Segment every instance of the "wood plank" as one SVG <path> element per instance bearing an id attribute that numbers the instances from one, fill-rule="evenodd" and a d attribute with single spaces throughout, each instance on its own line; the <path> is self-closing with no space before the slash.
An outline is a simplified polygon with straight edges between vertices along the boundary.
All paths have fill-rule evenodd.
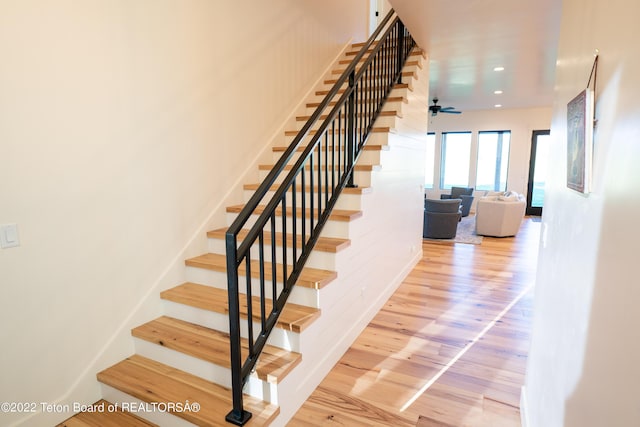
<path id="1" fill-rule="evenodd" d="M 230 390 L 211 382 L 171 367 L 137 355 L 134 355 L 101 372 L 97 376 L 99 381 L 148 403 L 175 403 L 196 402 L 200 405 L 198 411 L 190 411 L 172 412 L 173 414 L 197 425 L 216 426 L 227 426 L 225 416 L 232 407 Z M 244 400 L 245 408 L 254 415 L 247 425 L 261 426 L 270 424 L 279 412 L 279 407 L 245 395 Z"/>
<path id="2" fill-rule="evenodd" d="M 398 111 L 394 110 L 390 110 L 388 111 L 382 111 L 379 113 L 379 117 L 395 117 L 402 118 L 402 114 Z M 301 121 L 305 122 L 309 120 L 311 117 L 311 115 L 306 115 L 302 116 L 296 116 L 296 121 Z M 329 115 L 325 114 L 320 116 L 319 120 L 325 120 L 327 119 Z"/>
<path id="3" fill-rule="evenodd" d="M 402 74 L 402 78 L 412 78 L 417 79 L 418 77 L 417 73 L 413 71 L 402 71 L 401 76 Z M 338 82 L 339 78 L 338 76 L 337 78 L 333 78 L 325 80 L 324 80 L 323 84 L 335 84 Z"/>
<path id="4" fill-rule="evenodd" d="M 402 425 L 402 419 L 423 426 L 463 426 L 484 427 L 520 425 L 519 403 L 520 389 L 524 381 L 532 318 L 533 299 L 531 285 L 535 280 L 540 224 L 526 218 L 517 236 L 510 238 L 485 238 L 481 245 L 456 244 L 447 246 L 423 242 L 423 258 L 413 270 L 293 418 L 290 425 L 323 426 L 327 419 L 336 420 L 345 425 L 387 425 L 382 421 L 377 423 L 368 417 L 383 420 L 394 419 L 394 425 Z M 341 406 L 339 402 L 359 402 Z"/>
<path id="5" fill-rule="evenodd" d="M 333 209 L 328 220 L 347 222 L 360 218 L 363 214 L 362 211 L 338 209 Z M 229 213 L 240 213 L 245 205 L 241 205 L 228 206 L 225 210 Z M 265 206 L 259 205 L 254 211 L 255 216 L 264 213 Z M 302 216 L 302 208 L 296 208 L 296 216 L 301 219 Z M 308 207 L 305 212 L 306 219 L 310 217 L 311 210 Z M 276 216 L 281 216 L 282 212 L 282 208 L 276 208 Z"/>
<path id="6" fill-rule="evenodd" d="M 157 425 L 145 420 L 134 414 L 121 410 L 113 404 L 105 400 L 101 400 L 91 405 L 91 412 L 86 411 L 79 413 L 59 424 L 55 427 L 121 427 L 125 426 L 130 427 L 157 427 Z M 108 408 L 117 408 L 114 410 L 108 410 Z"/>
<path id="7" fill-rule="evenodd" d="M 209 286 L 187 282 L 165 291 L 161 292 L 161 299 L 183 304 L 202 309 L 228 315 L 228 298 L 227 291 Z M 283 309 L 277 323 L 277 327 L 283 329 L 299 333 L 311 325 L 316 318 L 320 316 L 320 309 L 309 307 L 291 303 L 287 303 Z M 243 294 L 240 295 L 240 314 L 242 319 L 247 319 L 248 311 L 246 296 Z M 260 313 L 260 307 L 259 298 L 255 296 L 252 299 L 252 303 L 254 318 L 258 320 Z M 271 304 L 268 300 L 266 306 L 267 310 L 271 310 Z"/>
<path id="8" fill-rule="evenodd" d="M 380 165 L 358 164 L 354 165 L 354 170 L 359 171 L 364 171 L 364 172 L 377 170 L 382 169 Z M 259 170 L 265 171 L 269 171 L 273 169 L 274 165 L 272 164 L 259 164 Z M 287 164 L 284 168 L 285 171 L 289 171 L 293 169 L 293 165 Z M 317 171 L 319 168 L 317 163 L 312 170 Z M 310 170 L 307 163 L 305 166 L 305 170 Z M 320 169 L 324 171 L 324 165 L 320 165 Z M 330 166 L 329 171 L 333 170 Z"/>
<path id="9" fill-rule="evenodd" d="M 135 328 L 131 331 L 133 336 L 186 354 L 226 368 L 230 368 L 230 357 L 229 334 L 166 316 L 163 316 L 152 321 Z M 302 361 L 301 354 L 266 345 L 261 354 L 255 369 L 255 375 L 262 380 L 276 384 L 282 381 L 290 371 Z M 242 358 L 246 359 L 248 352 L 248 342 L 244 337 L 241 341 L 242 349 Z"/>
<path id="10" fill-rule="evenodd" d="M 316 289 L 320 289 L 332 282 L 337 277 L 337 273 L 333 271 L 319 269 L 308 267 L 304 267 L 295 285 Z M 184 262 L 188 266 L 207 269 L 220 272 L 226 273 L 226 256 L 221 254 L 210 253 L 188 259 Z M 251 262 L 251 277 L 256 278 L 260 277 L 260 262 L 256 260 Z M 276 263 L 276 278 L 279 282 L 283 282 L 283 265 Z M 272 264 L 269 262 L 264 262 L 264 266 L 265 276 L 271 277 Z M 244 276 L 247 268 L 243 262 L 238 269 L 239 275 Z"/>
<path id="11" fill-rule="evenodd" d="M 351 241 L 347 239 L 327 237 L 320 237 L 314 246 L 314 250 L 331 253 L 337 253 L 347 248 L 351 245 Z M 227 228 L 220 228 L 218 229 L 207 232 L 207 237 L 211 238 L 224 240 L 226 237 Z M 237 237 L 239 244 L 247 235 L 249 230 L 245 229 L 241 229 Z M 276 232 L 275 237 L 276 245 L 281 247 L 283 236 L 281 232 Z M 270 243 L 272 238 L 271 232 L 265 230 L 264 235 L 265 243 Z M 287 244 L 290 248 L 293 243 L 293 234 L 287 234 L 286 239 Z M 296 243 L 300 248 L 302 244 L 302 236 L 298 235 L 296 237 Z"/>
<path id="12" fill-rule="evenodd" d="M 372 187 L 346 187 L 342 190 L 342 194 L 360 195 L 365 194 L 369 194 L 373 191 Z M 246 184 L 243 186 L 244 190 L 254 191 L 258 189 L 260 184 L 256 183 L 251 184 Z M 276 191 L 279 187 L 278 183 L 270 187 L 269 191 Z M 308 193 L 311 191 L 311 187 L 306 185 L 305 189 Z"/>
<path id="13" fill-rule="evenodd" d="M 390 147 L 388 145 L 376 144 L 367 144 L 363 146 L 362 150 L 367 151 L 384 151 L 389 150 Z M 272 152 L 283 152 L 285 151 L 290 147 L 286 146 L 276 146 L 272 147 Z M 307 147 L 303 145 L 303 146 L 298 147 L 297 152 L 303 152 Z M 328 146 L 323 146 L 324 149 L 332 149 L 333 145 L 329 144 Z"/>
<path id="14" fill-rule="evenodd" d="M 429 417 L 425 416 L 420 416 L 416 425 L 416 427 L 457 427 L 459 426 L 454 426 L 450 424 L 444 423 Z"/>
<path id="15" fill-rule="evenodd" d="M 386 101 L 387 103 L 394 102 L 399 102 L 408 103 L 408 99 L 406 97 L 400 96 L 389 96 Z M 316 108 L 321 105 L 322 102 L 311 102 L 306 104 L 307 109 L 308 108 Z M 328 80 L 324 82 L 327 84 L 334 84 L 338 81 L 335 79 L 331 79 L 333 80 Z M 336 105 L 338 101 L 332 101 L 328 103 L 328 107 L 332 107 Z"/>
<path id="16" fill-rule="evenodd" d="M 421 69 L 423 68 L 421 62 L 417 60 L 407 60 L 404 66 L 406 67 L 411 66 L 415 66 Z M 337 75 L 335 74 L 339 75 L 343 74 L 346 70 L 346 68 L 340 68 L 332 70 L 332 74 Z M 356 67 L 356 71 L 360 69 L 360 67 Z M 339 64 L 344 64 L 341 60 Z M 352 61 L 350 61 L 346 63 L 350 63 Z M 343 60 L 343 61 L 347 61 L 348 60 Z"/>
<path id="17" fill-rule="evenodd" d="M 423 58 L 426 58 L 426 51 L 425 51 L 420 48 L 414 47 L 411 52 L 410 51 L 409 57 L 416 56 L 423 56 Z M 354 49 L 356 50 L 351 50 L 346 52 L 345 55 L 348 56 L 355 56 L 358 54 L 361 49 Z M 371 48 L 367 50 L 367 54 L 371 53 L 373 50 L 373 48 Z"/>
<path id="18" fill-rule="evenodd" d="M 375 127 L 371 128 L 371 133 L 393 133 L 394 129 L 390 127 Z M 285 131 L 285 136 L 295 136 L 297 135 L 301 132 L 297 130 L 291 130 L 289 131 Z M 315 130 L 310 130 L 308 134 L 311 135 L 316 135 L 317 131 Z"/>
<path id="19" fill-rule="evenodd" d="M 393 89 L 408 89 L 413 92 L 413 86 L 409 83 L 396 83 L 393 87 Z M 324 90 L 319 90 L 315 92 L 315 96 L 316 95 L 320 96 L 330 94 L 328 93 L 332 90 L 330 89 L 322 89 Z M 346 88 L 343 88 L 338 90 L 337 94 L 343 94 L 346 90 Z M 346 64 L 352 61 L 348 60 L 347 60 Z M 378 86 L 373 86 L 376 87 L 380 87 Z"/>
<path id="20" fill-rule="evenodd" d="M 307 411 L 298 414 L 286 425 L 292 427 L 321 426 L 330 425 L 356 427 L 384 426 L 407 427 L 415 425 L 415 420 L 401 414 L 393 414 L 353 395 L 343 394 L 336 395 L 330 390 L 319 386 L 314 393 L 314 400 L 308 404 Z"/>
<path id="21" fill-rule="evenodd" d="M 359 49 L 366 45 L 369 42 L 365 41 L 363 42 L 357 42 L 352 44 L 351 47 L 355 49 Z M 376 46 L 379 42 L 378 40 L 374 40 L 372 43 L 372 46 Z"/>

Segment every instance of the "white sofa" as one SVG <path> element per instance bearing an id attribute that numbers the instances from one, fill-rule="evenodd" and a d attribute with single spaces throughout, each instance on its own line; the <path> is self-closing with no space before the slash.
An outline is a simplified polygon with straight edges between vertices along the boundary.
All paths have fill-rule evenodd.
<path id="1" fill-rule="evenodd" d="M 519 230 L 526 208 L 526 201 L 523 195 L 513 192 L 506 192 L 508 193 L 486 196 L 478 199 L 476 209 L 476 234 L 481 235 L 498 237 L 515 236 Z"/>

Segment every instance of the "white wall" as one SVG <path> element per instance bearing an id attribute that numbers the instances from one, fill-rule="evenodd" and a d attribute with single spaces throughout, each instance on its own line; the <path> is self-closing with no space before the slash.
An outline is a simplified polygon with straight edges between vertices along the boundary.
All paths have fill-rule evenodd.
<path id="1" fill-rule="evenodd" d="M 527 369 L 524 408 L 525 423 L 530 427 L 640 426 L 640 376 L 638 328 L 640 315 L 637 305 L 640 300 L 637 247 L 640 235 L 636 222 L 640 216 L 640 194 L 637 189 L 640 178 L 640 125 L 640 82 L 640 58 L 637 45 L 640 32 L 636 19 L 640 12 L 640 4 L 628 1 L 580 0 L 564 0 L 556 78 L 556 92 L 551 130 L 552 150 L 551 174 L 545 192 L 542 239 L 537 276 L 532 342 Z M 593 191 L 587 197 L 566 188 L 566 104 L 586 87 L 596 48 L 600 51 L 597 79 L 596 108 L 597 125 L 594 144 Z"/>
<path id="2" fill-rule="evenodd" d="M 550 129 L 551 108 L 532 108 L 526 109 L 467 111 L 460 115 L 440 114 L 434 117 L 429 116 L 429 132 L 436 132 L 436 141 L 434 189 L 426 189 L 427 197 L 438 198 L 440 193 L 446 193 L 450 191 L 439 189 L 440 175 L 441 132 L 472 131 L 472 142 L 470 180 L 469 185 L 475 187 L 475 168 L 477 156 L 477 139 L 479 131 L 494 131 L 507 130 L 511 131 L 511 136 L 507 183 L 507 189 L 521 193 L 526 194 L 529 166 L 532 132 L 536 130 Z"/>
<path id="3" fill-rule="evenodd" d="M 204 250 L 206 227 L 224 225 L 224 201 L 242 201 L 239 180 L 274 136 L 280 137 L 285 120 L 349 40 L 365 40 L 367 29 L 367 2 L 277 0 L 268 2 L 230 1 L 70 1 L 2 1 L 0 10 L 0 224 L 18 223 L 22 246 L 0 251 L 0 339 L 3 348 L 0 352 L 0 401 L 39 402 L 91 401 L 99 397 L 95 372 L 133 351 L 128 326 L 158 311 L 156 302 L 158 290 L 180 283 L 184 258 Z M 0 424 L 9 425 L 25 415 L 0 413 Z M 51 420 L 29 421 L 28 425 L 52 425 Z"/>

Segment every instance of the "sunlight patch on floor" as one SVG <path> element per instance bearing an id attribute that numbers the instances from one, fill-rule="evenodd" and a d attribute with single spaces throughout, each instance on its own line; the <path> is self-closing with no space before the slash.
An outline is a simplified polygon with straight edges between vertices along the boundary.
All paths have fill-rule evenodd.
<path id="1" fill-rule="evenodd" d="M 400 412 L 404 412 L 409 407 L 422 395 L 445 373 L 469 350 L 499 321 L 532 289 L 533 284 L 530 284 L 506 307 L 471 341 L 457 354 L 435 375 L 410 399 L 401 407 Z"/>

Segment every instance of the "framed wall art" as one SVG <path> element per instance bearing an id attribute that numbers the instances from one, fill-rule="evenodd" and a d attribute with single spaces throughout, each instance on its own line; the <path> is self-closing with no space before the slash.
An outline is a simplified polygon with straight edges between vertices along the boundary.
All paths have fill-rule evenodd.
<path id="1" fill-rule="evenodd" d="M 593 144 L 594 91 L 588 88 L 581 92 L 572 100 L 567 104 L 567 187 L 584 194 L 588 194 L 590 190 Z"/>

